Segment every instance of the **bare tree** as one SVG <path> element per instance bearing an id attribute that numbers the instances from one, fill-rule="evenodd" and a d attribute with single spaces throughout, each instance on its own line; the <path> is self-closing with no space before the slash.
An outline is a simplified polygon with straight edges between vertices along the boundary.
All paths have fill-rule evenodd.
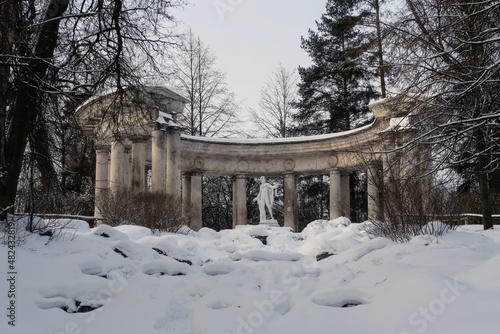
<path id="1" fill-rule="evenodd" d="M 369 0 L 367 1 L 373 12 L 373 24 L 375 28 L 375 47 L 378 60 L 378 71 L 380 83 L 380 98 L 385 98 L 387 94 L 386 91 L 386 65 L 384 59 L 383 39 L 381 17 L 381 10 L 384 0 Z"/>
<path id="2" fill-rule="evenodd" d="M 274 137 L 288 137 L 290 134 L 290 128 L 293 121 L 291 115 L 294 110 L 293 105 L 297 95 L 297 88 L 298 78 L 295 71 L 288 70 L 280 63 L 277 68 L 272 74 L 268 80 L 261 88 L 261 96 L 259 104 L 260 111 L 251 110 L 253 120 L 259 129 L 263 130 L 267 136 Z"/>
<path id="3" fill-rule="evenodd" d="M 230 131 L 230 125 L 236 122 L 236 113 L 239 105 L 235 102 L 235 95 L 230 90 L 226 82 L 225 74 L 215 68 L 216 58 L 210 48 L 203 43 L 190 29 L 183 39 L 182 44 L 172 61 L 173 85 L 186 95 L 189 101 L 186 108 L 186 112 L 182 115 L 181 123 L 186 127 L 188 133 L 192 135 L 204 136 L 227 135 Z"/>
<path id="4" fill-rule="evenodd" d="M 189 101 L 184 112 L 178 120 L 185 128 L 187 133 L 191 135 L 211 137 L 215 136 L 222 137 L 231 135 L 237 122 L 237 113 L 239 109 L 234 93 L 228 87 L 225 74 L 216 68 L 216 58 L 211 49 L 203 43 L 190 29 L 185 35 L 180 46 L 171 61 L 172 85 L 185 95 Z M 203 217 L 204 225 L 216 229 L 231 227 L 232 213 L 231 206 L 232 190 L 231 181 L 229 177 L 204 176 L 203 181 Z"/>
<path id="5" fill-rule="evenodd" d="M 464 177 L 471 177 L 478 186 L 481 200 L 484 229 L 493 228 L 490 186 L 491 179 L 499 168 L 500 158 L 500 133 L 499 128 L 500 114 L 500 44 L 498 18 L 500 14 L 500 3 L 496 0 L 486 0 L 478 2 L 466 2 L 455 0 L 406 0 L 405 10 L 399 16 L 399 20 L 391 26 L 392 49 L 389 53 L 396 80 L 394 83 L 399 90 L 406 93 L 404 98 L 412 101 L 405 104 L 405 113 L 413 113 L 414 125 L 420 131 L 414 138 L 400 147 L 404 149 L 411 149 L 416 146 L 426 145 L 430 147 L 432 167 L 428 172 L 449 168 L 461 171 Z M 396 108 L 401 108 L 402 104 L 396 104 Z"/>
<path id="6" fill-rule="evenodd" d="M 118 103 L 124 85 L 139 84 L 143 68 L 159 68 L 156 64 L 161 61 L 164 52 L 171 43 L 171 30 L 165 25 L 174 20 L 169 12 L 171 7 L 181 5 L 183 0 L 166 1 L 162 0 L 101 1 L 83 0 L 34 0 L 30 1 L 13 0 L 0 2 L 0 203 L 0 207 L 7 208 L 14 204 L 19 177 L 29 137 L 32 141 L 31 150 L 37 151 L 46 158 L 52 153 L 37 141 L 37 136 L 45 136 L 47 120 L 50 114 L 45 111 L 47 96 L 58 96 L 58 103 L 63 104 L 65 99 L 87 96 L 111 87 L 117 88 Z M 43 159 L 39 159 L 39 165 L 48 164 Z M 113 110 L 120 111 L 119 106 Z"/>

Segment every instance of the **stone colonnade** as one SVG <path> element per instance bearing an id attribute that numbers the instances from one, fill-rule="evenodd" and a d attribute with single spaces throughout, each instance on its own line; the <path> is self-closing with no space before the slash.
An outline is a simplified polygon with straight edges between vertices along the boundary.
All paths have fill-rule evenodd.
<path id="1" fill-rule="evenodd" d="M 343 216 L 350 219 L 351 212 L 349 175 L 354 171 L 362 170 L 366 173 L 367 185 L 368 219 L 378 220 L 383 219 L 382 191 L 384 182 L 389 180 L 385 172 L 395 163 L 385 151 L 388 141 L 401 134 L 403 130 L 390 128 L 391 114 L 385 106 L 386 100 L 370 105 L 376 118 L 373 123 L 363 128 L 341 133 L 307 137 L 272 139 L 240 140 L 203 138 L 182 135 L 181 142 L 182 152 L 181 156 L 184 181 L 183 191 L 190 192 L 183 195 L 184 208 L 189 208 L 192 226 L 201 227 L 201 196 L 195 194 L 201 194 L 201 178 L 206 175 L 232 176 L 233 202 L 233 227 L 247 224 L 247 177 L 274 176 L 283 177 L 283 206 L 284 226 L 295 229 L 298 221 L 297 177 L 301 175 L 329 175 L 330 183 L 329 207 L 331 220 Z M 196 185 L 192 180 L 196 176 Z"/>
<path id="2" fill-rule="evenodd" d="M 182 203 L 182 214 L 189 222 L 191 229 L 198 230 L 203 226 L 202 219 L 202 183 L 203 173 L 187 172 L 181 175 L 180 152 L 180 128 L 154 130 L 150 138 L 151 144 L 151 191 L 166 194 L 177 203 Z M 147 192 L 146 175 L 146 151 L 148 139 L 144 136 L 140 138 L 133 138 L 130 145 L 116 141 L 108 145 L 96 145 L 96 182 L 95 193 L 96 199 L 102 198 L 108 190 L 115 194 L 129 190 L 135 193 Z M 334 219 L 342 216 L 350 218 L 350 202 L 349 173 L 344 173 L 342 169 L 331 169 L 329 173 L 330 181 L 330 219 Z M 283 190 L 284 194 L 283 205 L 284 226 L 295 229 L 297 222 L 297 198 L 296 173 L 285 173 L 283 177 Z M 233 188 L 233 227 L 247 224 L 247 192 L 246 188 L 248 175 L 244 174 L 236 174 L 232 176 Z M 381 174 L 381 165 L 373 162 L 367 170 L 368 180 L 368 216 L 372 219 L 379 219 L 381 214 L 380 203 L 380 193 L 378 185 L 374 177 Z M 96 206 L 95 216 L 100 216 L 99 208 Z"/>
<path id="3" fill-rule="evenodd" d="M 205 160 L 200 157 L 195 158 L 192 166 L 185 166 L 182 160 L 180 127 L 176 125 L 157 124 L 157 128 L 151 132 L 150 136 L 136 136 L 124 141 L 114 141 L 107 145 L 96 145 L 96 201 L 109 191 L 116 194 L 128 189 L 136 193 L 148 191 L 146 172 L 149 167 L 151 172 L 150 191 L 169 195 L 170 200 L 174 200 L 174 205 L 182 205 L 182 216 L 194 231 L 203 227 L 202 206 L 202 186 L 203 176 L 206 172 Z M 318 175 L 327 171 L 330 179 L 330 220 L 343 216 L 351 219 L 349 175 L 351 171 L 362 166 L 329 167 L 328 169 L 317 171 Z M 239 162 L 236 172 L 226 174 L 232 176 L 233 190 L 233 227 L 247 224 L 247 181 L 248 177 L 267 176 L 265 170 L 250 174 L 242 171 L 248 169 L 248 162 L 243 159 L 244 163 Z M 296 178 L 302 172 L 293 170 L 294 164 L 291 159 L 287 159 L 284 164 L 287 171 L 278 174 L 274 171 L 271 176 L 283 176 L 283 208 L 284 226 L 295 229 L 298 223 Z M 381 205 L 380 183 L 382 179 L 382 161 L 374 161 L 368 164 L 367 171 L 368 219 L 380 219 L 383 212 Z M 334 164 L 330 155 L 330 166 L 337 164 L 338 158 L 334 156 Z M 100 216 L 99 208 L 96 206 L 95 216 Z M 150 153 L 150 162 L 147 161 L 148 156 L 147 149 Z M 218 175 L 224 175 L 223 171 Z"/>
<path id="4" fill-rule="evenodd" d="M 189 217 L 191 229 L 198 230 L 203 226 L 202 221 L 202 181 L 203 173 L 196 173 L 188 172 L 183 174 L 182 179 L 182 197 L 183 217 Z M 333 169 L 329 171 L 330 181 L 330 219 L 335 219 L 342 216 L 350 219 L 350 198 L 349 173 L 345 172 L 341 169 Z M 239 225 L 245 225 L 248 223 L 247 210 L 247 179 L 253 175 L 241 174 L 236 174 L 232 176 L 233 202 L 232 210 L 233 222 L 233 228 Z M 284 226 L 295 230 L 298 223 L 296 173 L 287 173 L 282 175 L 283 179 L 283 208 Z M 369 166 L 367 171 L 368 215 L 369 219 L 380 219 L 382 214 L 381 205 L 380 182 L 375 178 L 381 175 L 383 166 L 379 163 L 374 163 Z"/>
<path id="5" fill-rule="evenodd" d="M 180 139 L 181 127 L 174 122 L 171 115 L 163 114 L 170 118 L 169 122 L 156 123 L 156 127 L 149 136 L 145 135 L 138 135 L 95 145 L 96 158 L 95 195 L 96 202 L 95 211 L 96 218 L 101 216 L 98 203 L 108 193 L 119 196 L 127 192 L 138 194 L 148 191 L 160 194 L 166 194 L 175 205 L 181 205 L 181 182 Z M 151 171 L 150 183 L 148 185 L 147 170 Z"/>
<path id="6" fill-rule="evenodd" d="M 139 194 L 149 192 L 167 195 L 169 201 L 173 201 L 173 205 L 181 205 L 181 155 L 180 148 L 181 126 L 176 123 L 176 115 L 182 113 L 188 100 L 171 89 L 161 86 L 128 86 L 118 90 L 113 89 L 90 98 L 77 108 L 76 116 L 80 125 L 87 136 L 93 139 L 96 156 L 95 195 L 95 217 L 101 217 L 99 206 L 108 194 L 122 196 L 128 193 Z"/>
<path id="7" fill-rule="evenodd" d="M 330 180 L 330 219 L 335 219 L 342 216 L 350 218 L 350 202 L 349 179 L 349 174 L 341 174 L 340 170 L 336 169 L 329 172 Z M 283 208 L 284 226 L 295 229 L 298 217 L 297 206 L 297 194 L 296 179 L 297 175 L 293 173 L 288 173 L 283 175 L 283 191 L 284 195 L 283 202 Z M 247 224 L 246 193 L 246 176 L 237 176 L 233 178 L 233 227 Z M 377 209 L 378 199 L 369 200 L 371 208 L 369 206 L 369 217 L 375 217 L 378 213 Z M 374 181 L 369 184 L 371 193 L 378 193 Z"/>
<path id="8" fill-rule="evenodd" d="M 389 174 L 383 175 L 391 159 L 388 154 L 383 153 L 388 143 L 411 129 L 409 118 L 393 118 L 393 108 L 388 105 L 389 99 L 380 100 L 369 105 L 375 116 L 374 122 L 362 128 L 342 133 L 296 138 L 241 140 L 202 138 L 181 135 L 181 128 L 176 124 L 173 116 L 158 110 L 171 110 L 175 113 L 181 112 L 188 100 L 167 88 L 153 86 L 130 90 L 130 101 L 138 101 L 144 105 L 143 109 L 134 109 L 132 103 L 123 110 L 125 122 L 120 128 L 118 140 L 112 126 L 114 120 L 102 120 L 103 110 L 108 110 L 113 104 L 114 95 L 110 93 L 88 101 L 77 110 L 80 123 L 89 136 L 93 136 L 96 150 L 96 183 L 95 188 L 96 204 L 107 192 L 118 194 L 126 189 L 136 193 L 151 191 L 168 195 L 175 205 L 182 205 L 182 215 L 195 231 L 202 227 L 202 183 L 204 175 L 222 175 L 231 176 L 233 181 L 233 226 L 247 224 L 247 178 L 259 176 L 283 176 L 284 225 L 294 229 L 297 223 L 297 175 L 330 174 L 330 220 L 341 216 L 350 217 L 349 173 L 356 169 L 365 168 L 367 177 L 368 219 L 381 219 L 384 211 L 381 204 L 381 184 L 389 179 Z M 400 170 L 404 169 L 403 162 L 398 165 Z M 393 162 L 392 173 L 397 172 Z M 97 206 L 95 216 L 100 216 Z"/>

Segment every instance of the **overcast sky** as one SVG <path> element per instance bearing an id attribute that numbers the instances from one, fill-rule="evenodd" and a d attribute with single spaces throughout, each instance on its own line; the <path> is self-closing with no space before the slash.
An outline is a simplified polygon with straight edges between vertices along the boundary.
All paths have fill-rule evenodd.
<path id="1" fill-rule="evenodd" d="M 176 13 L 176 18 L 182 22 L 186 29 L 190 27 L 213 52 L 217 58 L 217 68 L 226 73 L 228 83 L 237 96 L 238 100 L 242 101 L 245 109 L 249 107 L 258 108 L 261 87 L 269 78 L 280 62 L 288 69 L 296 69 L 298 65 L 307 66 L 310 62 L 307 53 L 300 48 L 300 36 L 307 36 L 308 28 L 316 29 L 315 21 L 320 19 L 325 10 L 326 0 L 188 0 L 192 3 L 183 10 Z"/>

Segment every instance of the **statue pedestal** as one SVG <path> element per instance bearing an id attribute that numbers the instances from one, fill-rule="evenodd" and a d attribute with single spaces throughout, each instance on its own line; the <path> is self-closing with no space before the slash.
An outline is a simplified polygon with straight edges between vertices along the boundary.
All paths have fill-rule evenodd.
<path id="1" fill-rule="evenodd" d="M 263 225 L 271 227 L 280 227 L 279 223 L 274 219 L 269 219 L 271 220 L 260 221 L 259 225 Z"/>

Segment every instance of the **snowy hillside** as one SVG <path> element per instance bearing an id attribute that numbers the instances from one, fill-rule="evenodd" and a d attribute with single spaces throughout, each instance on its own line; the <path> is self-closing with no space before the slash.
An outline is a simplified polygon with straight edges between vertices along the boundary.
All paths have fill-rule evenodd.
<path id="1" fill-rule="evenodd" d="M 286 229 L 251 226 L 217 232 L 205 228 L 196 233 L 152 236 L 150 230 L 135 226 L 89 228 L 83 221 L 69 224 L 54 241 L 47 237 L 29 236 L 23 245 L 16 247 L 15 262 L 9 261 L 9 245 L 0 245 L 0 263 L 3 274 L 0 285 L 2 317 L 0 333 L 53 334 L 70 333 L 113 334 L 202 333 L 213 334 L 266 333 L 271 334 L 288 333 L 306 334 L 358 333 L 401 334 L 424 333 L 462 333 L 495 334 L 500 332 L 500 231 L 481 231 L 479 227 L 464 227 L 438 238 L 426 236 L 416 237 L 408 244 L 400 244 L 381 238 L 368 238 L 362 224 L 350 224 L 344 219 L 312 222 L 301 234 L 292 233 Z M 8 297 L 10 291 L 15 293 L 15 298 Z"/>

